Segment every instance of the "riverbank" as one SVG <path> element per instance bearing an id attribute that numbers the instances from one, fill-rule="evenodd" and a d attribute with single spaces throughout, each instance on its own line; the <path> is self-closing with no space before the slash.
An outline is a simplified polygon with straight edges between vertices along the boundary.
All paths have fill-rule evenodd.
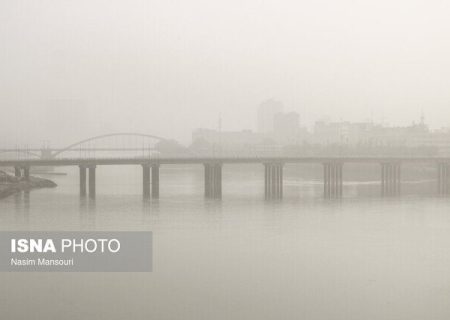
<path id="1" fill-rule="evenodd" d="M 42 188 L 53 188 L 57 186 L 57 184 L 50 180 L 34 176 L 30 176 L 28 181 L 23 178 L 18 178 L 3 171 L 0 171 L 0 199 L 10 196 L 21 191 L 28 191 L 33 189 Z"/>

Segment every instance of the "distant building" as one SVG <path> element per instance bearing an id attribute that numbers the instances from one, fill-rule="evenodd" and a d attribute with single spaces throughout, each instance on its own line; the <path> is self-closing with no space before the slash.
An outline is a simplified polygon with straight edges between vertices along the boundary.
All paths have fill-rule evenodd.
<path id="1" fill-rule="evenodd" d="M 342 145 L 354 145 L 367 142 L 366 140 L 369 134 L 373 130 L 374 126 L 372 123 L 366 122 L 355 123 L 349 122 L 337 122 L 317 121 L 314 126 L 313 139 L 313 143 L 325 145 L 337 144 Z"/>
<path id="2" fill-rule="evenodd" d="M 269 134 L 274 132 L 274 119 L 276 114 L 282 113 L 283 109 L 283 104 L 279 101 L 273 99 L 269 99 L 261 103 L 258 109 L 257 116 L 257 132 L 263 134 Z"/>
<path id="3" fill-rule="evenodd" d="M 299 140 L 299 130 L 300 126 L 299 119 L 299 114 L 295 112 L 291 112 L 287 113 L 279 113 L 275 114 L 274 119 L 274 133 L 273 131 L 274 138 L 278 143 L 285 144 L 297 144 Z"/>
<path id="4" fill-rule="evenodd" d="M 437 148 L 437 156 L 448 157 L 450 156 L 450 127 L 446 127 L 436 131 L 425 137 L 420 141 L 421 145 L 427 146 L 427 147 L 431 146 Z"/>
<path id="5" fill-rule="evenodd" d="M 210 129 L 196 129 L 192 135 L 192 139 L 193 143 L 200 141 L 204 142 L 210 145 L 220 146 L 226 149 L 241 147 L 245 147 L 251 145 L 259 144 L 263 143 L 264 139 L 262 135 L 257 134 L 249 130 L 237 131 L 221 131 Z"/>
<path id="6" fill-rule="evenodd" d="M 430 136 L 430 132 L 427 127 L 422 124 L 411 124 L 413 125 L 402 127 L 387 127 L 379 125 L 374 127 L 372 131 L 369 133 L 368 138 L 372 141 L 374 145 L 383 146 L 388 146 L 417 147 L 425 146 L 424 141 Z"/>
<path id="7" fill-rule="evenodd" d="M 193 142 L 190 149 L 200 154 L 223 154 L 244 156 L 249 155 L 303 154 L 320 154 L 342 150 L 355 154 L 405 154 L 450 156 L 450 127 L 435 131 L 431 131 L 425 123 L 422 117 L 420 122 L 413 123 L 408 126 L 388 126 L 371 122 L 352 122 L 344 121 L 334 122 L 325 120 L 317 121 L 311 133 L 300 125 L 300 119 L 298 114 L 294 112 L 285 113 L 279 112 L 272 115 L 272 128 L 271 132 L 256 133 L 249 130 L 237 131 L 225 131 L 205 129 L 198 129 L 193 132 L 192 137 Z"/>
<path id="8" fill-rule="evenodd" d="M 203 154 L 237 154 L 242 155 L 259 153 L 269 151 L 279 150 L 279 148 L 274 142 L 263 135 L 249 130 L 237 131 L 221 131 L 209 129 L 195 129 L 192 134 L 192 144 L 190 148 L 196 152 Z"/>
<path id="9" fill-rule="evenodd" d="M 385 147 L 414 147 L 431 146 L 433 140 L 430 132 L 427 126 L 422 122 L 418 124 L 414 123 L 409 126 L 401 127 L 390 127 L 379 124 L 374 124 L 370 122 L 336 122 L 316 121 L 313 134 L 313 143 L 324 145 L 334 145 L 360 146 Z"/>

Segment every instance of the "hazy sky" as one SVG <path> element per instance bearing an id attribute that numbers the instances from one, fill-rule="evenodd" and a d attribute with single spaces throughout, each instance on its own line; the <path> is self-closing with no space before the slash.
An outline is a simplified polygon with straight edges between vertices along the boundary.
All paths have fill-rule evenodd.
<path id="1" fill-rule="evenodd" d="M 271 96 L 284 102 L 285 109 L 299 112 L 303 123 L 309 124 L 317 118 L 328 115 L 335 119 L 366 120 L 371 118 L 397 124 L 406 124 L 418 119 L 422 109 L 429 123 L 435 127 L 450 125 L 450 1 L 383 0 L 371 1 L 330 0 L 300 1 L 234 1 L 194 0 L 174 1 L 92 0 L 14 1 L 0 0 L 0 126 L 1 142 L 10 137 L 17 140 L 38 141 L 51 138 L 55 143 L 93 134 L 120 131 L 140 131 L 189 142 L 192 129 L 198 127 L 217 127 L 218 115 L 222 115 L 224 129 L 255 128 L 257 104 Z M 53 101 L 76 101 L 62 104 L 61 113 L 51 111 L 59 106 Z M 67 135 L 56 132 L 70 127 Z M 63 129 L 54 124 L 61 119 Z"/>

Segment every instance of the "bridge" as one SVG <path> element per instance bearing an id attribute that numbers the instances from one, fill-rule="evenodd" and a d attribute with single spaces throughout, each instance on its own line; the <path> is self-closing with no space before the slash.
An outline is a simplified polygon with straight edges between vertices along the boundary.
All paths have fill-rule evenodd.
<path id="1" fill-rule="evenodd" d="M 0 160 L 0 167 L 13 167 L 17 177 L 30 178 L 30 167 L 49 166 L 79 166 L 80 195 L 85 197 L 88 193 L 91 198 L 95 198 L 96 188 L 96 167 L 111 165 L 133 165 L 142 167 L 142 191 L 145 198 L 151 197 L 155 198 L 159 197 L 160 178 L 159 173 L 161 166 L 182 164 L 189 165 L 202 165 L 204 169 L 204 193 L 207 198 L 221 199 L 222 195 L 222 169 L 223 165 L 244 164 L 259 164 L 263 166 L 264 172 L 265 195 L 266 199 L 281 199 L 283 195 L 283 168 L 286 163 L 313 163 L 323 166 L 323 193 L 325 198 L 340 198 L 343 194 L 343 169 L 345 164 L 352 163 L 375 163 L 380 165 L 380 191 L 382 196 L 391 197 L 401 195 L 401 165 L 405 163 L 427 163 L 436 165 L 437 182 L 436 190 L 439 195 L 450 195 L 450 158 L 428 157 L 191 157 L 149 157 L 97 158 L 27 159 Z"/>
<path id="2" fill-rule="evenodd" d="M 96 167 L 110 165 L 133 165 L 142 167 L 142 184 L 143 196 L 157 198 L 159 194 L 160 179 L 159 174 L 160 166 L 181 164 L 194 165 L 202 165 L 204 169 L 204 182 L 205 198 L 222 198 L 222 169 L 223 165 L 244 164 L 258 164 L 264 166 L 265 195 L 266 199 L 281 199 L 283 195 L 283 169 L 285 164 L 294 163 L 313 163 L 323 166 L 323 193 L 325 198 L 339 198 L 343 196 L 343 169 L 345 164 L 354 163 L 376 163 L 380 165 L 380 192 L 382 196 L 398 196 L 401 192 L 401 165 L 405 163 L 419 163 L 434 164 L 436 168 L 437 181 L 436 192 L 441 195 L 450 195 L 450 158 L 422 157 L 308 157 L 263 156 L 251 155 L 238 157 L 226 156 L 221 155 L 205 157 L 193 155 L 184 149 L 175 156 L 169 156 L 158 151 L 161 144 L 166 143 L 174 145 L 173 141 L 157 136 L 149 134 L 127 132 L 105 134 L 91 137 L 70 144 L 62 148 L 52 148 L 0 149 L 0 155 L 9 153 L 17 157 L 10 159 L 0 159 L 0 167 L 13 167 L 16 176 L 29 180 L 31 167 L 79 166 L 80 195 L 94 197 L 96 192 Z M 103 153 L 101 158 L 95 152 Z"/>
<path id="3" fill-rule="evenodd" d="M 128 132 L 121 133 L 113 133 L 94 136 L 75 142 L 61 148 L 52 148 L 47 146 L 40 148 L 4 148 L 0 149 L 0 156 L 12 155 L 15 159 L 54 159 L 63 155 L 72 157 L 78 154 L 78 158 L 95 155 L 96 152 L 106 153 L 104 152 L 115 153 L 130 154 L 138 152 L 142 157 L 142 154 L 150 154 L 156 152 L 158 143 L 172 141 L 158 136 L 147 134 Z"/>

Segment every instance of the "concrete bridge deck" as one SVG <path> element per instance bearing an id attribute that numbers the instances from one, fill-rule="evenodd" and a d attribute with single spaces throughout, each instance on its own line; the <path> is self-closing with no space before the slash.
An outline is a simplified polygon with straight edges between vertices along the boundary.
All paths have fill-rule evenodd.
<path id="1" fill-rule="evenodd" d="M 25 166 L 66 166 L 89 165 L 131 165 L 154 164 L 201 164 L 215 162 L 224 164 L 267 163 L 326 163 L 330 162 L 351 163 L 388 163 L 392 162 L 409 163 L 433 163 L 450 162 L 450 157 L 355 157 L 342 157 L 338 156 L 334 157 L 226 157 L 212 156 L 210 157 L 150 157 L 112 158 L 72 158 L 50 159 L 29 159 L 7 160 L 0 160 L 0 166 L 6 167 Z"/>
<path id="2" fill-rule="evenodd" d="M 111 165 L 138 165 L 143 167 L 143 197 L 158 197 L 160 184 L 159 169 L 161 165 L 188 164 L 198 164 L 204 166 L 205 186 L 205 198 L 222 198 L 222 166 L 226 164 L 264 164 L 265 199 L 281 199 L 283 195 L 283 165 L 288 164 L 315 163 L 323 165 L 324 198 L 340 198 L 343 194 L 343 165 L 350 163 L 380 163 L 380 188 L 382 196 L 398 196 L 401 192 L 401 164 L 408 163 L 428 163 L 436 166 L 437 180 L 437 194 L 450 196 L 450 158 L 442 157 L 306 157 L 225 157 L 213 156 L 211 157 L 151 157 L 115 158 L 80 158 L 6 160 L 0 161 L 0 167 L 14 167 L 16 176 L 29 179 L 30 167 L 45 166 L 78 166 L 80 171 L 80 195 L 84 196 L 89 192 L 90 197 L 95 197 L 96 189 L 96 166 Z"/>

